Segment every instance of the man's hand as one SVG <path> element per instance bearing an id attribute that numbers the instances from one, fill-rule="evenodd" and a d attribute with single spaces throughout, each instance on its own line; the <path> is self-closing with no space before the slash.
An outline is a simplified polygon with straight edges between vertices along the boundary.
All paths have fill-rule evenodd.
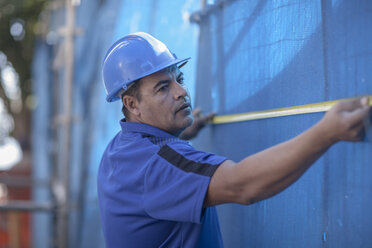
<path id="1" fill-rule="evenodd" d="M 361 141 L 364 137 L 370 122 L 370 113 L 371 109 L 369 105 L 369 100 L 367 96 L 362 98 L 350 101 L 345 101 L 337 103 L 324 117 L 318 124 L 323 127 L 324 133 L 331 143 L 335 143 L 339 141 Z"/>
<path id="2" fill-rule="evenodd" d="M 215 115 L 215 113 L 213 112 L 206 115 L 203 115 L 201 109 L 199 108 L 195 108 L 192 113 L 194 118 L 193 124 L 184 130 L 179 136 L 179 138 L 185 140 L 189 140 L 195 137 L 196 137 L 199 132 L 206 124 L 212 120 Z"/>

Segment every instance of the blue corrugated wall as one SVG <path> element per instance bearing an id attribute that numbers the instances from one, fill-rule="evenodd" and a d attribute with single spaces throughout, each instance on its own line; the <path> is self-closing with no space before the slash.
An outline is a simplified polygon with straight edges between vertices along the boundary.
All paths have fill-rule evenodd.
<path id="1" fill-rule="evenodd" d="M 364 95 L 372 93 L 372 9 L 372 2 L 367 0 L 349 1 L 345 0 L 321 1 L 305 0 L 259 1 L 227 0 L 201 14 L 196 90 L 196 103 L 207 110 L 213 110 L 221 114 L 229 114 L 269 109 Z M 342 142 L 333 147 L 293 185 L 273 198 L 250 206 L 242 206 L 231 204 L 219 206 L 220 221 L 226 247 L 364 247 L 372 247 L 372 212 L 370 208 L 372 201 L 372 145 L 369 141 L 357 144 Z M 291 138 L 307 129 L 319 120 L 324 114 L 303 115 L 212 126 L 205 130 L 194 143 L 197 147 L 223 155 L 238 161 L 251 154 Z"/>

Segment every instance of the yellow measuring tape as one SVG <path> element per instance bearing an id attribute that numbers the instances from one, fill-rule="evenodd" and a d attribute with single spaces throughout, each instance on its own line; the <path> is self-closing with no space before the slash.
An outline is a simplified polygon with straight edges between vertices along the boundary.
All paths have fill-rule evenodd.
<path id="1" fill-rule="evenodd" d="M 237 122 L 262 119 L 278 117 L 294 115 L 310 113 L 325 112 L 329 110 L 332 106 L 341 101 L 354 100 L 358 98 L 350 98 L 348 99 L 342 99 L 309 104 L 280 108 L 260 111 L 243 113 L 237 114 L 225 115 L 215 116 L 212 121 L 212 124 L 220 124 Z M 372 106 L 372 96 L 368 96 L 369 98 L 369 105 Z"/>

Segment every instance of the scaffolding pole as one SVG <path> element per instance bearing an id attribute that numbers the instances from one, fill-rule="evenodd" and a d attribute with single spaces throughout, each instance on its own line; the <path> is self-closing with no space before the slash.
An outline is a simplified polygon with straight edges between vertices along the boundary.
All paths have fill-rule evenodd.
<path id="1" fill-rule="evenodd" d="M 61 101 L 63 102 L 63 114 L 64 120 L 61 127 L 61 138 L 64 140 L 60 143 L 62 147 L 60 163 L 61 168 L 59 168 L 60 175 L 57 187 L 56 196 L 58 204 L 57 215 L 57 248 L 64 248 L 69 246 L 69 224 L 70 186 L 70 174 L 71 152 L 71 136 L 72 102 L 72 89 L 74 77 L 74 47 L 75 25 L 75 8 L 73 0 L 66 0 L 66 25 L 64 31 L 64 56 L 65 60 L 64 77 L 64 90 Z"/>
<path id="2" fill-rule="evenodd" d="M 40 203 L 30 201 L 18 200 L 11 200 L 13 201 L 0 202 L 0 210 L 1 212 L 6 211 L 16 211 L 37 212 L 50 212 L 54 210 L 55 209 L 55 205 L 54 204 L 50 202 Z"/>

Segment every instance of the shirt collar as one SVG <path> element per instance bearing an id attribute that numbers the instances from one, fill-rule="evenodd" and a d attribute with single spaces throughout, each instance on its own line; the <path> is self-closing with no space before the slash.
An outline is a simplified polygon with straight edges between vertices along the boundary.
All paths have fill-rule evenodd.
<path id="1" fill-rule="evenodd" d="M 126 122 L 125 118 L 120 121 L 121 128 L 124 133 L 129 132 L 136 132 L 146 134 L 157 137 L 172 138 L 178 138 L 160 129 L 150 125 L 141 123 L 133 122 Z"/>

